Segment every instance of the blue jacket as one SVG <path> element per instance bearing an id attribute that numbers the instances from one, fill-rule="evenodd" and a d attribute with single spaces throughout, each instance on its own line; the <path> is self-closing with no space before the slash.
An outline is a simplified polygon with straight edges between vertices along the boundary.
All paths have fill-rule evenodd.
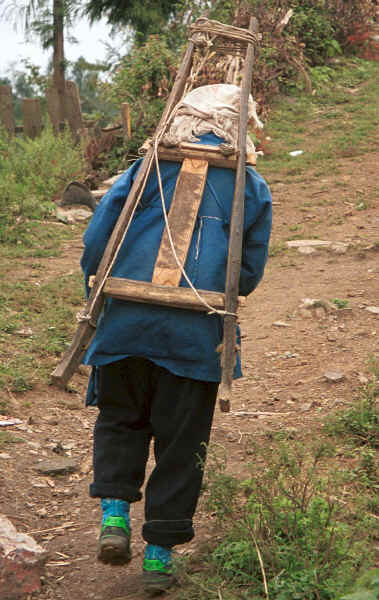
<path id="1" fill-rule="evenodd" d="M 94 338 L 85 356 L 84 363 L 99 366 L 130 356 L 144 357 L 180 376 L 207 381 L 221 381 L 220 355 L 216 349 L 222 340 L 222 318 L 218 315 L 162 306 L 123 301 L 107 298 Z M 210 167 L 205 188 L 185 266 L 185 270 L 196 288 L 224 292 L 229 232 L 234 188 L 235 172 L 230 169 Z M 150 177 L 112 271 L 112 276 L 151 282 L 155 263 L 164 227 L 164 221 L 155 171 Z M 256 287 L 262 276 L 267 257 L 271 223 L 271 197 L 267 184 L 253 168 L 247 167 L 244 231 L 242 265 L 240 280 L 240 295 L 247 295 Z M 140 164 L 140 159 L 124 173 L 100 202 L 84 236 L 85 249 L 81 261 L 87 284 L 89 276 L 95 274 L 109 238 L 121 211 Z M 160 166 L 167 210 L 169 209 L 181 164 L 161 160 Z M 201 137 L 201 143 L 219 144 L 221 140 L 212 134 Z M 234 376 L 241 376 L 240 356 L 238 356 Z M 179 285 L 189 287 L 184 279 Z"/>

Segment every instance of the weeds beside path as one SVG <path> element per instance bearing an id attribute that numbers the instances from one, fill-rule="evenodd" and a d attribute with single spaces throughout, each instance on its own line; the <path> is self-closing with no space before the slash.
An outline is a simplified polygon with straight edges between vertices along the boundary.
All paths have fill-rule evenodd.
<path id="1" fill-rule="evenodd" d="M 360 566 L 373 565 L 371 532 L 375 522 L 375 443 L 357 443 L 356 432 L 366 420 L 362 402 L 362 389 L 374 399 L 373 357 L 377 352 L 378 316 L 367 308 L 378 306 L 378 153 L 377 102 L 373 91 L 378 80 L 379 64 L 360 61 L 350 65 L 318 96 L 285 98 L 275 109 L 267 133 L 273 139 L 258 167 L 271 185 L 274 203 L 274 228 L 269 260 L 264 280 L 252 296 L 242 314 L 244 378 L 236 382 L 231 415 L 217 413 L 213 429 L 211 463 L 216 456 L 219 467 L 208 480 L 197 515 L 197 538 L 183 549 L 188 559 L 189 578 L 173 596 L 193 600 L 264 599 L 263 571 L 271 600 L 329 600 L 340 597 L 358 574 Z M 0 509 L 23 531 L 30 532 L 50 553 L 40 600 L 142 598 L 138 579 L 143 545 L 140 536 L 142 504 L 133 506 L 133 561 L 128 568 L 110 568 L 95 563 L 95 541 L 98 533 L 99 509 L 86 492 L 91 478 L 91 431 L 97 411 L 83 408 L 87 374 L 83 366 L 74 377 L 69 394 L 48 386 L 48 375 L 72 335 L 83 292 L 79 267 L 82 227 L 31 221 L 21 244 L 3 245 L 1 250 L 0 377 L 0 411 L 21 418 L 23 423 L 0 433 Z M 78 470 L 70 475 L 44 477 L 35 470 L 39 458 L 66 454 L 77 460 Z M 299 556 L 305 544 L 316 559 L 312 564 L 308 554 L 290 565 L 282 552 L 291 518 L 302 531 L 291 530 L 293 555 Z M 287 240 L 330 240 L 330 246 L 312 248 L 312 252 L 287 247 Z M 334 545 L 349 564 L 342 575 L 324 556 Z M 257 486 L 263 491 L 265 478 L 271 483 L 271 504 L 264 507 Z M 308 470 L 315 445 L 323 450 L 312 473 Z M 344 545 L 352 533 L 361 546 L 352 553 Z M 304 490 L 303 512 L 291 502 Z M 322 568 L 330 569 L 332 583 L 328 584 Z M 303 150 L 304 154 L 291 158 L 289 150 Z M 303 475 L 312 474 L 306 491 Z M 334 540 L 330 540 L 329 522 L 333 522 Z M 335 380 L 324 375 L 331 371 L 338 374 Z M 333 512 L 327 502 L 335 497 Z M 275 510 L 269 520 L 264 510 Z M 304 298 L 320 301 L 306 304 Z"/>

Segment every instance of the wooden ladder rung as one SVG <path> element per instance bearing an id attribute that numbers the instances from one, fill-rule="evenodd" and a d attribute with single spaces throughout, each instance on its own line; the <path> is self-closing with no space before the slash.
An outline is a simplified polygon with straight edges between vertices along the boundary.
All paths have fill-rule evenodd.
<path id="1" fill-rule="evenodd" d="M 226 156 L 215 146 L 199 144 L 183 143 L 176 147 L 171 147 L 159 146 L 158 151 L 158 159 L 177 162 L 183 162 L 185 158 L 199 160 L 206 160 L 210 166 L 213 166 L 225 168 L 236 169 L 238 157 L 236 153 Z M 246 158 L 246 164 L 254 166 L 256 165 L 256 155 L 252 153 L 249 153 Z"/>
<path id="2" fill-rule="evenodd" d="M 209 309 L 201 302 L 190 288 L 180 287 L 170 287 L 158 285 L 148 282 L 132 280 L 124 278 L 109 277 L 105 283 L 103 291 L 105 295 L 116 299 L 133 301 L 150 304 L 158 304 L 173 307 L 201 311 L 208 311 Z M 225 310 L 225 294 L 217 292 L 211 291 L 198 290 L 201 297 L 211 306 L 218 310 Z M 241 296 L 238 303 L 239 307 L 244 306 L 246 302 L 246 298 Z"/>

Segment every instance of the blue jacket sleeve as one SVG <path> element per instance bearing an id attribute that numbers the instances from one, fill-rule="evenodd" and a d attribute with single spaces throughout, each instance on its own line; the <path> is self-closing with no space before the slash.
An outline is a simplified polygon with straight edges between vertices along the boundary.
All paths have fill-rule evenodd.
<path id="1" fill-rule="evenodd" d="M 96 274 L 100 262 L 104 254 L 108 241 L 120 214 L 130 190 L 139 167 L 141 161 L 139 160 L 123 173 L 109 191 L 105 194 L 97 207 L 88 227 L 83 236 L 84 250 L 81 260 L 81 265 L 85 278 L 87 296 L 89 291 L 88 284 L 89 277 Z"/>
<path id="2" fill-rule="evenodd" d="M 272 222 L 272 203 L 270 191 L 264 179 L 256 172 L 252 168 L 248 168 L 246 175 L 245 216 L 245 228 L 243 244 L 240 280 L 240 287 L 239 291 L 240 295 L 248 295 L 255 289 L 262 277 L 267 259 L 269 242 Z"/>

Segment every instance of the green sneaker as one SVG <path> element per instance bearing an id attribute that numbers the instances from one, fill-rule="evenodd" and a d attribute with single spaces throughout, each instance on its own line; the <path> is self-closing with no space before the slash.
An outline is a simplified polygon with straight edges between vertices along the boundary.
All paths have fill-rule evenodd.
<path id="1" fill-rule="evenodd" d="M 151 595 L 156 595 L 167 591 L 174 585 L 175 579 L 172 572 L 171 553 L 171 549 L 167 549 L 159 546 L 148 545 L 145 552 L 145 557 L 143 563 L 143 570 L 142 579 L 145 592 Z"/>
<path id="2" fill-rule="evenodd" d="M 124 517 L 116 516 L 107 516 L 103 522 L 98 543 L 97 554 L 98 559 L 104 563 L 118 565 L 127 563 L 131 560 L 130 543 L 130 529 L 128 526 Z"/>

